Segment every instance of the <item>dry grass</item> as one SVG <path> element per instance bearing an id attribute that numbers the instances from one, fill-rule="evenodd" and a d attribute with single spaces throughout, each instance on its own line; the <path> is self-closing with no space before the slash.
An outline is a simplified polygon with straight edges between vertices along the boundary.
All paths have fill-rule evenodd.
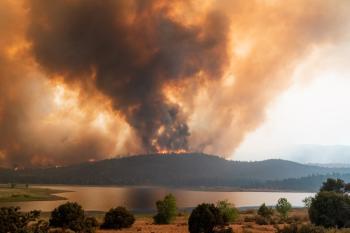
<path id="1" fill-rule="evenodd" d="M 176 221 L 172 224 L 166 225 L 154 225 L 151 217 L 137 217 L 136 221 L 132 227 L 128 229 L 118 230 L 119 231 L 113 230 L 98 230 L 97 233 L 159 233 L 188 233 L 188 228 L 187 223 L 188 217 L 184 216 L 180 216 L 182 217 L 177 217 Z M 240 219 L 234 224 L 232 226 L 235 233 L 274 233 L 275 229 L 273 225 L 259 225 L 254 222 L 245 222 L 244 219 L 254 218 L 256 212 L 245 212 L 241 214 Z M 290 215 L 291 218 L 300 219 L 304 220 L 307 219 L 307 213 L 305 209 L 294 209 Z"/>
<path id="2" fill-rule="evenodd" d="M 114 232 L 123 233 L 132 233 L 136 232 L 143 233 L 186 233 L 188 232 L 187 222 L 187 218 L 185 217 L 178 217 L 173 224 L 165 225 L 157 225 L 153 224 L 153 222 L 152 218 L 147 217 L 143 217 L 141 218 L 137 218 L 135 222 L 131 228 L 116 231 L 110 230 L 98 230 L 97 233 L 116 233 Z"/>

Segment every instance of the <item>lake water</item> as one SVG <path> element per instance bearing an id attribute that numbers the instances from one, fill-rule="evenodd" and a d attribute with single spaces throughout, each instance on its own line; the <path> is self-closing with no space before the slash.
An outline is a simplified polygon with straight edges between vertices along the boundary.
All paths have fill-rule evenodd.
<path id="1" fill-rule="evenodd" d="M 233 203 L 238 207 L 258 206 L 264 202 L 268 205 L 275 205 L 279 198 L 284 197 L 288 199 L 294 207 L 299 207 L 303 206 L 302 200 L 308 196 L 314 196 L 314 193 L 271 192 L 234 192 L 200 191 L 192 191 L 180 189 L 176 189 L 157 187 L 102 187 L 80 186 L 38 186 L 42 187 L 63 190 L 68 190 L 73 192 L 60 193 L 56 195 L 67 198 L 67 200 L 60 201 L 43 201 L 23 202 L 1 203 L 0 206 L 19 206 L 23 211 L 27 211 L 35 209 L 43 211 L 51 211 L 59 205 L 67 201 L 72 201 L 77 202 L 82 205 L 85 210 L 104 211 L 117 206 L 124 206 L 134 211 L 149 211 L 154 210 L 156 201 L 162 198 L 168 193 L 172 193 L 177 198 L 177 204 L 179 208 L 188 208 L 193 207 L 201 203 L 206 202 L 215 203 L 220 200 L 227 200 Z"/>

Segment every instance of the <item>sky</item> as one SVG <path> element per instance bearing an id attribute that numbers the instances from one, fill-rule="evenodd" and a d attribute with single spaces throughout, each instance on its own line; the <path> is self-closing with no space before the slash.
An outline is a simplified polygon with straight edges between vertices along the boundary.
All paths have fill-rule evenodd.
<path id="1" fill-rule="evenodd" d="M 292 159 L 282 151 L 295 145 L 349 145 L 349 112 L 348 103 L 349 71 L 348 64 L 350 24 L 350 1 L 346 0 L 251 0 L 221 0 L 152 0 L 148 1 L 128 0 L 54 0 L 50 1 L 32 0 L 2 0 L 0 7 L 0 166 L 46 166 L 63 165 L 138 154 L 201 152 L 238 160 L 256 160 L 278 157 Z"/>
<path id="2" fill-rule="evenodd" d="M 293 84 L 283 93 L 268 107 L 265 122 L 255 130 L 248 134 L 244 141 L 231 158 L 239 160 L 260 160 L 274 158 L 289 159 L 304 162 L 304 161 L 316 163 L 320 162 L 327 163 L 337 162 L 340 163 L 348 163 L 349 153 L 347 157 L 342 154 L 337 155 L 335 150 L 324 158 L 315 156 L 310 159 L 290 156 L 289 151 L 304 145 L 315 146 L 321 145 L 326 147 L 339 146 L 350 146 L 350 75 L 349 61 L 348 57 L 350 53 L 350 45 L 349 40 L 334 45 L 315 50 L 297 66 L 293 79 Z"/>

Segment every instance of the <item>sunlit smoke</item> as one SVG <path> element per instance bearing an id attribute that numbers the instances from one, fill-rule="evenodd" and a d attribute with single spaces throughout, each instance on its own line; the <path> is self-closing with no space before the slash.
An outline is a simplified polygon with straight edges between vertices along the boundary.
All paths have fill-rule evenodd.
<path id="1" fill-rule="evenodd" d="M 55 0 L 51 1 L 31 0 L 5 0 L 0 3 L 0 31 L 0 161 L 2 166 L 60 165 L 138 153 L 182 153 L 192 151 L 220 154 L 224 156 L 231 155 L 247 134 L 258 127 L 264 120 L 266 107 L 284 90 L 290 85 L 295 69 L 311 51 L 342 40 L 347 29 L 349 1 L 314 0 L 308 1 L 222 1 L 206 0 L 177 1 L 154 0 L 147 1 L 127 0 L 116 1 L 112 0 Z"/>

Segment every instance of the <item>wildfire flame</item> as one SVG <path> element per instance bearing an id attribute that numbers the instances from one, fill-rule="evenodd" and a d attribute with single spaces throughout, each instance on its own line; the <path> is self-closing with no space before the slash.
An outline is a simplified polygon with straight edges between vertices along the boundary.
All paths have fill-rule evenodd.
<path id="1" fill-rule="evenodd" d="M 158 151 L 157 149 L 157 154 L 163 155 L 170 154 L 180 154 L 189 153 L 189 151 L 184 149 L 173 150 L 159 149 Z"/>

